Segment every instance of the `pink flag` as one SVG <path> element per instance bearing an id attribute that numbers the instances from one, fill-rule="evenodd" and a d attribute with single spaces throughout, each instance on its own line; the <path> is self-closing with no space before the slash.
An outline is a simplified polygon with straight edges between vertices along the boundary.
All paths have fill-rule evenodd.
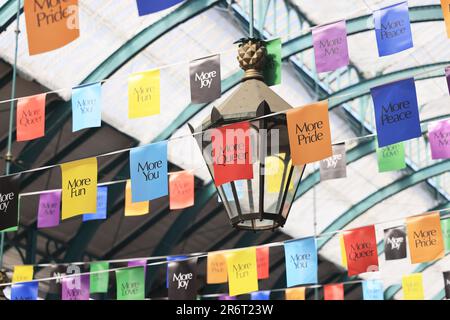
<path id="1" fill-rule="evenodd" d="M 66 277 L 62 279 L 62 300 L 89 300 L 90 296 L 90 276 L 87 274 L 79 276 Z"/>
<path id="2" fill-rule="evenodd" d="M 317 27 L 312 30 L 312 34 L 316 66 L 317 72 L 322 72 L 333 71 L 341 67 L 349 65 L 349 60 L 347 40 L 346 21 L 341 21 Z"/>
<path id="3" fill-rule="evenodd" d="M 446 159 L 450 158 L 450 120 L 442 120 L 444 121 L 437 122 L 429 125 L 429 140 L 431 148 L 432 159 Z"/>

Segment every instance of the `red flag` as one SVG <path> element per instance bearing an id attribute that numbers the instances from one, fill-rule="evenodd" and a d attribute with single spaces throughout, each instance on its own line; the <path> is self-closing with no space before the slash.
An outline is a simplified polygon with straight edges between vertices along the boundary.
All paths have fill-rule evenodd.
<path id="1" fill-rule="evenodd" d="M 269 278 L 269 247 L 267 246 L 262 246 L 264 247 L 259 247 L 256 249 L 257 263 L 257 267 L 258 279 L 265 279 Z"/>
<path id="2" fill-rule="evenodd" d="M 19 99 L 17 106 L 16 121 L 17 137 L 17 141 L 27 141 L 35 139 L 41 137 L 45 135 L 45 109 L 46 93 Z"/>
<path id="3" fill-rule="evenodd" d="M 344 291 L 343 284 L 342 283 L 338 284 L 324 285 L 324 300 L 344 300 Z"/>
<path id="4" fill-rule="evenodd" d="M 250 126 L 249 122 L 242 122 L 230 125 L 219 128 L 212 129 L 211 133 L 212 145 L 212 153 L 215 185 L 218 186 L 233 181 L 240 180 L 253 179 L 253 168 L 250 157 Z"/>
<path id="5" fill-rule="evenodd" d="M 347 257 L 348 271 L 348 276 L 356 275 L 367 272 L 378 271 L 378 256 L 375 229 L 373 225 L 371 226 L 363 227 L 344 232 L 344 239 L 345 249 Z"/>
<path id="6" fill-rule="evenodd" d="M 180 171 L 182 172 L 170 173 L 169 180 L 170 207 L 171 210 L 183 209 L 194 205 L 194 175 L 189 171 Z"/>

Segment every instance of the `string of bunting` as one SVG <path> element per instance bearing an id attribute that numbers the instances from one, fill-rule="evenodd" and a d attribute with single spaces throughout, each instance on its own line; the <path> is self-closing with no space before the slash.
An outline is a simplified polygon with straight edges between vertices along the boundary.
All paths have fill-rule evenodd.
<path id="1" fill-rule="evenodd" d="M 25 286 L 37 287 L 36 282 L 55 280 L 62 282 L 62 299 L 67 300 L 88 299 L 92 289 L 100 286 L 107 289 L 108 277 L 101 277 L 102 273 L 116 272 L 117 288 L 123 288 L 120 282 L 122 278 L 128 283 L 125 287 L 139 285 L 142 292 L 132 294 L 139 296 L 144 294 L 145 280 L 145 271 L 148 266 L 168 264 L 168 279 L 169 299 L 195 299 L 197 295 L 196 289 L 197 259 L 207 257 L 207 284 L 229 283 L 229 296 L 234 296 L 258 292 L 258 280 L 269 279 L 269 248 L 283 245 L 285 254 L 286 278 L 288 288 L 298 286 L 315 287 L 324 286 L 326 291 L 329 285 L 318 284 L 317 240 L 331 233 L 325 233 L 316 236 L 266 244 L 261 246 L 202 253 L 185 254 L 181 256 L 173 256 L 153 257 L 129 260 L 125 259 L 99 262 L 81 262 L 76 264 L 90 264 L 90 271 L 73 274 L 67 274 L 33 280 L 34 267 L 54 266 L 58 264 L 50 264 L 30 266 L 15 266 L 12 283 L 0 284 L 0 287 L 12 286 L 13 292 L 17 285 L 21 292 Z M 384 252 L 386 261 L 406 259 L 407 252 L 406 237 L 408 240 L 411 263 L 415 264 L 434 261 L 443 257 L 450 249 L 450 219 L 439 215 L 450 210 L 450 209 L 438 211 L 406 217 L 406 229 L 401 226 L 392 227 L 384 230 Z M 378 256 L 375 226 L 405 219 L 399 218 L 349 230 L 338 230 L 342 235 L 341 251 L 343 264 L 347 269 L 349 276 L 378 271 Z M 409 294 L 423 294 L 422 274 L 402 276 L 405 298 Z M 109 268 L 110 263 L 128 262 L 127 267 Z M 413 286 L 409 288 L 406 282 L 415 280 L 420 275 L 419 287 Z M 68 281 L 80 281 L 79 285 L 76 289 L 67 285 Z M 132 293 L 121 293 L 118 289 L 117 298 L 131 298 L 122 296 Z M 382 285 L 375 291 L 382 298 Z M 449 272 L 443 272 L 444 280 L 448 281 Z M 98 283 L 99 281 L 106 282 L 106 286 Z M 149 263 L 148 260 L 162 260 Z M 412 293 L 407 292 L 411 289 Z"/>

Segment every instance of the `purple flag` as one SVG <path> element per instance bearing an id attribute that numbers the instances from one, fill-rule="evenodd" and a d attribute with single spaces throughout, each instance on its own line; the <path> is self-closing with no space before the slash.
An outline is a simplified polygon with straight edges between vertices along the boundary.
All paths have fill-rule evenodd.
<path id="1" fill-rule="evenodd" d="M 346 23 L 345 20 L 317 27 L 313 29 L 312 34 L 316 66 L 317 72 L 323 72 L 332 71 L 349 64 L 349 60 L 347 38 Z"/>
<path id="2" fill-rule="evenodd" d="M 442 120 L 444 121 L 437 122 L 429 125 L 429 140 L 431 148 L 432 159 L 450 159 L 450 120 Z"/>
<path id="3" fill-rule="evenodd" d="M 60 211 L 61 195 L 61 191 L 54 191 L 56 192 L 46 193 L 40 195 L 38 213 L 38 217 L 37 228 L 46 228 L 58 226 L 60 222 Z"/>
<path id="4" fill-rule="evenodd" d="M 90 275 L 82 275 L 80 276 L 68 277 L 62 278 L 62 300 L 89 300 L 90 294 Z"/>
<path id="5" fill-rule="evenodd" d="M 448 67 L 446 67 L 445 70 L 445 74 L 447 82 L 449 92 L 450 94 L 450 66 Z"/>

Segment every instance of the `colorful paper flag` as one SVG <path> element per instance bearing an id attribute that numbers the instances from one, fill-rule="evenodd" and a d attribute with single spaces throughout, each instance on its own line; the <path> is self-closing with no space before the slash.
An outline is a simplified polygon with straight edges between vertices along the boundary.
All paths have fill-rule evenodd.
<path id="1" fill-rule="evenodd" d="M 251 153 L 250 126 L 249 122 L 240 122 L 211 130 L 212 148 L 214 179 L 215 185 L 218 186 L 232 181 L 239 180 L 253 179 L 253 168 L 250 157 Z"/>
<path id="2" fill-rule="evenodd" d="M 406 275 L 402 277 L 402 286 L 404 298 L 404 300 L 424 300 L 424 295 L 423 280 L 422 273 L 415 273 L 417 274 Z"/>
<path id="3" fill-rule="evenodd" d="M 441 226 L 444 244 L 445 244 L 446 251 L 449 252 L 450 250 L 450 218 L 446 218 L 446 219 L 441 220 Z"/>
<path id="4" fill-rule="evenodd" d="M 443 257 L 445 252 L 443 240 L 439 213 L 437 212 L 408 218 L 406 220 L 408 240 L 412 264 L 432 261 Z"/>
<path id="5" fill-rule="evenodd" d="M 62 300 L 89 300 L 90 294 L 90 276 L 85 274 L 85 275 L 76 276 L 70 277 L 66 277 L 62 278 L 61 282 L 62 284 L 62 288 L 61 292 Z"/>
<path id="6" fill-rule="evenodd" d="M 145 300 L 145 276 L 143 267 L 136 267 L 134 268 L 125 269 L 117 270 L 116 274 L 117 300 Z"/>
<path id="7" fill-rule="evenodd" d="M 324 300 L 344 300 L 344 290 L 343 285 L 344 284 L 340 283 L 339 284 L 335 284 L 327 285 L 324 286 Z"/>
<path id="8" fill-rule="evenodd" d="M 397 53 L 413 47 L 413 43 L 409 15 L 409 11 L 407 2 L 402 2 L 375 11 L 373 13 L 376 37 L 377 41 L 378 51 L 380 57 Z"/>
<path id="9" fill-rule="evenodd" d="M 287 282 L 287 286 L 289 287 L 306 284 L 314 284 L 318 282 L 318 261 L 316 243 L 316 239 L 313 237 L 298 240 L 288 241 L 284 242 L 285 259 Z"/>
<path id="10" fill-rule="evenodd" d="M 197 258 L 191 258 L 191 259 L 180 261 L 173 261 L 169 263 L 169 287 L 168 294 L 170 300 L 196 300 L 197 294 Z"/>
<path id="11" fill-rule="evenodd" d="M 211 56 L 192 61 L 190 64 L 190 80 L 191 102 L 195 104 L 209 103 L 221 97 L 221 81 L 220 58 L 220 54 Z"/>
<path id="12" fill-rule="evenodd" d="M 328 110 L 328 101 L 322 101 L 317 103 L 312 104 L 291 110 L 287 111 L 287 123 L 289 135 L 289 139 L 292 161 L 294 166 L 315 162 L 332 156 L 331 134 L 330 130 Z"/>
<path id="13" fill-rule="evenodd" d="M 92 214 L 84 214 L 83 217 L 83 222 L 95 220 L 103 220 L 107 218 L 107 201 L 108 187 L 106 186 L 101 186 L 97 187 L 97 209 L 96 213 Z"/>
<path id="14" fill-rule="evenodd" d="M 87 213 L 96 213 L 97 203 L 97 158 L 89 158 L 62 164 L 61 166 L 62 174 L 62 220 Z"/>
<path id="15" fill-rule="evenodd" d="M 290 170 L 292 166 L 292 159 L 287 164 L 285 161 L 286 153 L 282 153 L 280 154 L 276 154 L 265 158 L 265 166 L 264 171 L 265 177 L 266 189 L 268 193 L 281 193 L 286 188 L 288 180 L 288 175 Z M 289 191 L 292 191 L 294 188 L 292 178 L 289 183 Z"/>
<path id="16" fill-rule="evenodd" d="M 403 227 L 394 227 L 396 228 L 391 228 L 384 230 L 384 249 L 385 257 L 386 261 L 393 260 L 397 260 L 406 258 L 407 254 L 406 243 L 406 235 L 405 231 Z"/>
<path id="17" fill-rule="evenodd" d="M 259 301 L 270 300 L 270 291 L 260 291 L 256 292 L 252 292 L 251 295 L 251 300 L 257 300 Z"/>
<path id="18" fill-rule="evenodd" d="M 281 84 L 281 80 L 282 54 L 282 45 L 281 38 L 277 38 L 266 42 L 266 52 L 267 50 L 266 61 L 263 69 L 263 73 L 264 81 L 267 86 L 272 86 L 276 85 Z"/>
<path id="19" fill-rule="evenodd" d="M 93 84 L 90 84 L 78 87 L 72 89 L 72 131 L 75 132 L 79 130 L 87 128 L 100 127 L 101 123 L 102 90 L 101 83 L 97 83 Z"/>
<path id="20" fill-rule="evenodd" d="M 237 298 L 233 296 L 224 295 L 220 295 L 222 296 L 219 296 L 218 300 L 228 301 L 237 300 Z"/>
<path id="21" fill-rule="evenodd" d="M 431 151 L 432 159 L 450 159 L 450 120 L 444 120 L 428 125 L 428 134 Z"/>
<path id="22" fill-rule="evenodd" d="M 169 286 L 169 263 L 173 261 L 173 262 L 178 261 L 185 260 L 189 258 L 186 256 L 167 256 L 166 259 L 168 263 L 167 262 L 166 269 L 166 287 L 168 290 Z"/>
<path id="23" fill-rule="evenodd" d="M 38 213 L 37 224 L 38 229 L 43 228 L 48 228 L 58 226 L 60 222 L 60 217 L 61 195 L 61 191 L 54 191 L 52 192 L 40 194 L 39 203 Z"/>
<path id="24" fill-rule="evenodd" d="M 37 300 L 38 298 L 38 288 L 39 282 L 37 281 L 33 281 L 35 282 L 25 282 L 13 284 L 11 287 L 11 300 Z"/>
<path id="25" fill-rule="evenodd" d="M 159 143 L 150 144 L 145 146 L 133 148 L 130 152 L 130 169 L 132 198 L 132 202 L 141 202 L 160 198 L 168 195 L 168 181 L 167 148 L 167 141 L 157 142 Z"/>
<path id="26" fill-rule="evenodd" d="M 109 262 L 95 262 L 90 264 L 90 293 L 104 293 L 108 292 L 109 278 L 109 272 L 99 272 L 104 271 L 109 269 Z"/>
<path id="27" fill-rule="evenodd" d="M 406 168 L 405 153 L 404 145 L 403 141 L 398 143 L 381 148 L 377 148 L 377 154 L 378 168 L 379 172 L 397 171 Z"/>
<path id="28" fill-rule="evenodd" d="M 150 205 L 149 201 L 137 202 L 132 202 L 131 181 L 127 180 L 126 184 L 125 193 L 125 204 L 124 215 L 127 216 L 140 216 L 148 214 L 150 211 Z"/>
<path id="29" fill-rule="evenodd" d="M 257 267 L 258 279 L 260 280 L 269 278 L 269 252 L 270 248 L 267 246 L 263 246 L 261 247 L 257 247 L 256 249 Z"/>
<path id="30" fill-rule="evenodd" d="M 318 73 L 332 71 L 349 64 L 349 60 L 347 39 L 346 20 L 336 22 L 313 28 L 312 33 L 313 43 L 315 58 L 316 69 Z"/>
<path id="31" fill-rule="evenodd" d="M 137 73 L 130 75 L 128 82 L 128 94 L 129 106 L 128 115 L 129 119 L 133 119 L 155 115 L 160 113 L 160 69 Z"/>
<path id="32" fill-rule="evenodd" d="M 365 300 L 384 300 L 383 288 L 383 284 L 382 281 L 378 280 L 367 280 L 362 282 L 363 294 L 364 301 Z"/>
<path id="33" fill-rule="evenodd" d="M 22 282 L 28 282 L 33 280 L 34 268 L 32 265 L 25 265 L 21 266 L 14 266 L 14 269 L 12 281 L 13 283 Z"/>
<path id="34" fill-rule="evenodd" d="M 450 271 L 446 271 L 448 272 L 443 272 L 444 281 L 444 285 L 445 295 L 446 299 L 450 299 Z"/>
<path id="35" fill-rule="evenodd" d="M 341 264 L 344 268 L 348 268 L 347 260 L 347 256 L 345 248 L 344 238 L 343 234 L 339 234 L 340 253 L 341 255 Z"/>
<path id="36" fill-rule="evenodd" d="M 209 252 L 207 258 L 207 284 L 216 284 L 225 283 L 228 281 L 227 270 L 226 258 L 224 252 Z"/>
<path id="37" fill-rule="evenodd" d="M 28 141 L 45 136 L 45 116 L 46 94 L 40 94 L 19 99 L 17 104 L 16 119 L 16 137 L 17 141 Z"/>
<path id="38" fill-rule="evenodd" d="M 371 89 L 371 93 L 374 104 L 375 111 L 376 125 L 378 140 L 378 146 L 382 147 L 403 141 L 409 140 L 421 136 L 421 131 L 418 106 L 414 78 L 411 78 L 379 86 Z"/>
<path id="39" fill-rule="evenodd" d="M 450 38 L 450 0 L 441 0 L 441 7 L 443 14 L 444 19 L 446 27 L 447 37 Z"/>
<path id="40" fill-rule="evenodd" d="M 305 287 L 300 287 L 296 288 L 290 288 L 285 290 L 285 300 L 305 300 Z"/>
<path id="41" fill-rule="evenodd" d="M 34 55 L 54 50 L 64 46 L 70 43 L 79 37 L 80 33 L 79 26 L 79 15 L 78 0 L 50 1 L 46 1 L 24 0 L 24 6 L 29 54 Z"/>
<path id="42" fill-rule="evenodd" d="M 258 281 L 257 270 L 256 251 L 255 247 L 246 249 L 235 250 L 226 254 L 229 287 L 229 295 L 232 296 L 258 291 Z"/>
<path id="43" fill-rule="evenodd" d="M 139 16 L 143 16 L 146 15 L 167 9 L 185 0 L 150 0 L 152 1 L 146 0 L 137 0 L 137 4 Z"/>
<path id="44" fill-rule="evenodd" d="M 0 231 L 6 231 L 11 228 L 17 227 L 19 219 L 19 175 L 13 176 L 6 176 L 0 177 L 0 217 L 1 215 L 0 224 Z"/>
<path id="45" fill-rule="evenodd" d="M 170 173 L 169 178 L 170 209 L 170 210 L 174 210 L 183 209 L 194 205 L 194 176 L 191 171 L 182 171 Z"/>
<path id="46" fill-rule="evenodd" d="M 345 248 L 347 257 L 348 271 L 349 276 L 357 275 L 362 273 L 378 271 L 378 258 L 377 245 L 375 233 L 375 228 L 373 225 L 350 230 L 343 233 Z"/>
<path id="47" fill-rule="evenodd" d="M 329 180 L 330 179 L 334 179 L 345 178 L 347 174 L 346 169 L 347 164 L 346 155 L 346 150 L 345 143 L 340 143 L 342 144 L 332 145 L 333 155 L 330 157 L 320 161 L 320 175 L 321 181 Z"/>
<path id="48" fill-rule="evenodd" d="M 450 95 L 450 67 L 446 67 L 445 69 L 445 73 L 448 89 Z"/>

